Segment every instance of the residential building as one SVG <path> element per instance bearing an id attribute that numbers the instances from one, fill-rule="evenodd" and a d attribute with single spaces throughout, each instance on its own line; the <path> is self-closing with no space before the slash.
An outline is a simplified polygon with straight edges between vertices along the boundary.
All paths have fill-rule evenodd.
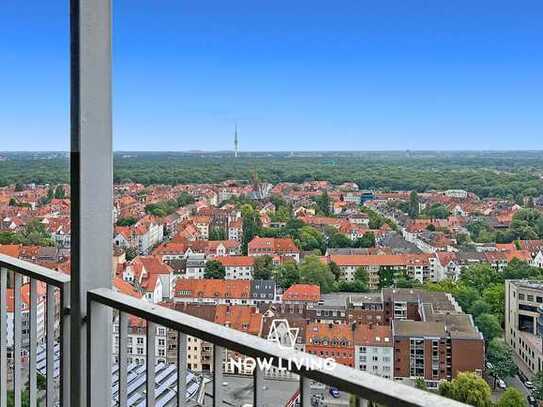
<path id="1" fill-rule="evenodd" d="M 505 338 L 508 345 L 510 345 L 514 353 L 522 362 L 520 367 L 527 373 L 536 374 L 543 369 L 543 344 L 542 340 L 543 332 L 543 283 L 538 281 L 520 280 L 507 280 L 505 283 Z"/>
<path id="2" fill-rule="evenodd" d="M 354 342 L 354 367 L 360 370 L 380 376 L 389 379 L 393 378 L 394 370 L 394 353 L 392 333 L 390 326 L 367 324 L 356 324 L 354 331 L 353 344 Z"/>
<path id="3" fill-rule="evenodd" d="M 305 351 L 323 358 L 332 358 L 338 363 L 351 367 L 353 367 L 354 361 L 353 332 L 351 325 L 341 324 L 308 323 L 305 332 Z"/>
<path id="4" fill-rule="evenodd" d="M 248 256 L 261 256 L 266 255 L 282 257 L 288 257 L 293 259 L 298 263 L 300 259 L 300 251 L 291 238 L 263 238 L 256 236 L 248 243 Z"/>
<path id="5" fill-rule="evenodd" d="M 220 262 L 225 269 L 225 279 L 228 280 L 238 280 L 236 279 L 252 280 L 253 276 L 255 258 L 251 256 L 223 256 L 215 259 Z"/>

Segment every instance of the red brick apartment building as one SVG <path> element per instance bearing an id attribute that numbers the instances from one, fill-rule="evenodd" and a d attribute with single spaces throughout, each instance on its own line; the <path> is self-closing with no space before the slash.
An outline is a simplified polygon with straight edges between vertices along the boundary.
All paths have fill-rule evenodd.
<path id="1" fill-rule="evenodd" d="M 471 315 L 459 311 L 454 301 L 447 301 L 447 295 L 443 293 L 430 293 L 419 290 L 419 301 L 418 318 L 404 318 L 398 315 L 398 311 L 409 313 L 410 309 L 402 305 L 410 302 L 414 293 L 407 290 L 402 290 L 406 295 L 401 292 L 392 293 L 395 300 L 392 306 L 397 313 L 397 317 L 392 320 L 392 335 L 394 339 L 394 378 L 399 379 L 411 379 L 420 377 L 424 378 L 429 387 L 437 387 L 442 380 L 449 380 L 457 376 L 458 372 L 471 371 L 481 374 L 483 369 L 485 348 L 483 336 L 474 325 Z"/>
<path id="2" fill-rule="evenodd" d="M 346 324 L 335 324 L 309 323 L 306 328 L 305 333 L 305 351 L 323 358 L 332 358 L 338 363 L 348 366 L 353 367 L 354 359 L 353 332 L 352 327 Z"/>

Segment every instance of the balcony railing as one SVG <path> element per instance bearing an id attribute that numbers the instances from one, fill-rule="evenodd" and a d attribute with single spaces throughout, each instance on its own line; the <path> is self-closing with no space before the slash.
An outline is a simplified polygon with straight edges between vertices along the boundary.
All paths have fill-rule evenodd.
<path id="1" fill-rule="evenodd" d="M 274 366 L 289 366 L 291 372 L 299 375 L 299 404 L 304 407 L 311 406 L 310 382 L 315 381 L 355 395 L 360 406 L 368 399 L 389 406 L 459 407 L 464 404 L 341 365 L 336 365 L 333 370 L 326 370 L 318 357 L 293 349 L 286 349 L 264 339 L 238 331 L 105 288 L 89 290 L 87 298 L 88 320 L 88 393 L 99 397 L 90 398 L 89 407 L 108 405 L 130 406 L 128 387 L 128 355 L 127 350 L 128 316 L 132 315 L 146 321 L 146 380 L 145 405 L 151 407 L 158 405 L 160 392 L 155 377 L 156 358 L 155 350 L 157 325 L 177 332 L 177 380 L 168 389 L 177 393 L 177 407 L 186 404 L 187 368 L 187 335 L 213 344 L 212 406 L 224 406 L 223 366 L 226 349 L 252 358 L 271 361 Z M 42 339 L 38 335 L 38 307 L 42 301 L 45 309 L 46 384 L 45 397 L 47 406 L 67 406 L 71 403 L 66 395 L 70 392 L 69 343 L 70 339 L 69 312 L 69 276 L 28 262 L 0 255 L 0 310 L 2 318 L 0 333 L 1 348 L 0 406 L 7 406 L 7 388 L 14 392 L 15 407 L 21 406 L 23 390 L 28 389 L 31 407 L 37 406 L 39 391 L 37 384 L 37 349 Z M 110 355 L 104 355 L 104 351 L 92 339 L 96 333 L 107 332 L 97 315 L 109 314 L 109 324 L 113 321 L 111 309 L 118 313 L 119 327 L 118 365 L 112 368 Z M 253 406 L 262 406 L 264 371 L 256 367 L 253 376 Z M 9 339 L 7 330 L 8 293 L 13 290 L 13 330 Z M 24 314 L 29 316 L 28 349 L 24 348 L 22 321 Z M 106 392 L 100 385 L 106 376 L 114 391 Z M 22 293 L 29 289 L 29 304 L 23 305 Z M 46 297 L 40 296 L 39 284 L 46 284 Z M 23 363 L 28 372 L 28 380 L 23 380 Z M 8 368 L 8 350 L 11 351 L 13 361 Z M 22 361 L 27 353 L 28 363 Z M 8 349 L 8 342 L 12 343 L 12 349 Z M 298 362 L 288 365 L 289 360 Z"/>
<path id="2" fill-rule="evenodd" d="M 71 281 L 69 276 L 20 260 L 0 255 L 0 407 L 7 407 L 8 392 L 13 391 L 14 407 L 22 407 L 23 391 L 28 391 L 31 407 L 35 407 L 44 395 L 38 387 L 38 371 L 45 373 L 45 407 L 76 407 L 133 406 L 132 400 L 128 399 L 129 377 L 127 354 L 128 314 L 147 320 L 146 384 L 145 399 L 136 405 L 151 407 L 163 403 L 157 396 L 155 361 L 156 326 L 160 325 L 178 332 L 176 385 L 168 384 L 177 394 L 177 406 L 184 406 L 187 383 L 187 335 L 199 338 L 213 345 L 213 406 L 221 406 L 225 403 L 222 385 L 223 363 L 226 349 L 249 357 L 271 359 L 274 366 L 285 365 L 285 361 L 296 360 L 298 364 L 289 365 L 289 369 L 299 376 L 299 395 L 292 399 L 304 407 L 311 406 L 310 383 L 316 381 L 355 395 L 359 406 L 370 400 L 389 406 L 459 407 L 463 404 L 340 365 L 329 371 L 318 367 L 320 358 L 292 349 L 285 349 L 266 340 L 118 293 L 111 290 L 113 172 L 111 84 L 111 0 L 70 0 L 71 115 L 70 195 L 71 203 Z M 112 366 L 112 333 L 113 311 L 119 315 L 119 337 L 118 366 Z M 253 380 L 253 406 L 262 406 L 264 373 L 256 368 Z M 38 363 L 38 350 L 43 348 L 45 342 L 45 370 L 42 362 Z M 23 331 L 23 319 L 26 315 L 29 330 Z M 8 366 L 8 349 L 12 361 Z M 44 286 L 46 295 L 39 296 Z"/>
<path id="3" fill-rule="evenodd" d="M 45 372 L 46 381 L 45 392 L 46 406 L 52 406 L 58 403 L 64 406 L 69 398 L 70 380 L 69 368 L 70 364 L 69 351 L 70 329 L 69 310 L 70 276 L 31 263 L 0 254 L 0 406 L 7 406 L 8 378 L 11 382 L 9 387 L 13 392 L 14 407 L 21 407 L 23 391 L 27 389 L 30 407 L 36 407 L 38 398 L 38 373 L 39 369 L 38 363 L 38 346 L 45 344 Z M 23 370 L 27 370 L 28 380 L 28 389 L 23 379 Z M 23 337 L 23 318 L 27 326 L 26 333 L 27 339 Z M 8 298 L 12 298 L 12 303 L 8 305 Z M 29 296 L 23 300 L 23 293 Z M 12 331 L 8 338 L 8 329 Z M 8 350 L 10 355 L 8 368 Z M 8 297 L 8 292 L 13 294 Z"/>

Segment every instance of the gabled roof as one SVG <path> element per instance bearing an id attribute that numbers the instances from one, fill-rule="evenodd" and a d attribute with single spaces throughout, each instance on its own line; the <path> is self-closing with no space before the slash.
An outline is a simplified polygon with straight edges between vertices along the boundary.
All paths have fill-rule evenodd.
<path id="1" fill-rule="evenodd" d="M 254 307 L 243 305 L 226 305 L 222 304 L 216 306 L 215 318 L 214 322 L 240 331 L 255 335 L 260 335 L 262 331 L 262 326 L 263 316 L 258 311 L 256 307 Z"/>
<path id="2" fill-rule="evenodd" d="M 249 250 L 270 249 L 274 252 L 289 252 L 298 253 L 299 249 L 291 238 L 263 238 L 256 236 L 249 242 L 248 247 Z"/>
<path id="3" fill-rule="evenodd" d="M 112 281 L 114 289 L 119 292 L 137 298 L 141 298 L 142 296 L 140 292 L 132 285 L 130 283 L 125 281 L 120 278 L 115 277 Z"/>
<path id="4" fill-rule="evenodd" d="M 142 256 L 134 258 L 133 262 L 139 261 L 144 267 L 148 274 L 169 274 L 173 272 L 173 269 L 168 265 L 162 262 L 158 257 L 152 256 Z"/>

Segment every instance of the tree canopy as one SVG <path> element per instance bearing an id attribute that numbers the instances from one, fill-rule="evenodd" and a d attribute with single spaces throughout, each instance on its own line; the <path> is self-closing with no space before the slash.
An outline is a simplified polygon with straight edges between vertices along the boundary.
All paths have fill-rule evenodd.
<path id="1" fill-rule="evenodd" d="M 209 279 L 224 279 L 225 277 L 225 269 L 223 265 L 218 261 L 214 260 L 211 260 L 206 263 L 204 273 L 204 278 Z"/>
<path id="2" fill-rule="evenodd" d="M 477 407 L 492 407 L 491 392 L 490 387 L 483 378 L 472 372 L 462 372 L 449 382 L 442 382 L 439 387 L 439 393 L 443 396 Z"/>
<path id="3" fill-rule="evenodd" d="M 301 282 L 311 284 L 319 285 L 322 293 L 328 293 L 335 290 L 335 279 L 334 275 L 330 270 L 328 264 L 322 262 L 318 256 L 310 255 L 311 256 L 306 256 L 299 266 Z"/>

